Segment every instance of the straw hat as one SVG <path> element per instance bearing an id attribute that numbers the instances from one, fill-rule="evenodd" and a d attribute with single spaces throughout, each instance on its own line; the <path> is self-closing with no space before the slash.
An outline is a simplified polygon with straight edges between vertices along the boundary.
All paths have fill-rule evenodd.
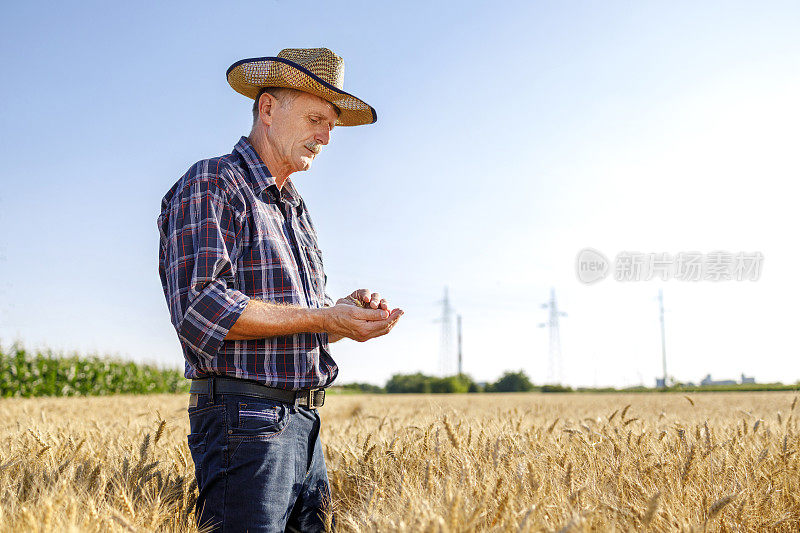
<path id="1" fill-rule="evenodd" d="M 361 100 L 343 90 L 344 60 L 327 48 L 313 48 L 311 49 L 285 49 L 280 51 L 277 57 L 266 57 L 245 59 L 238 61 L 229 67 L 226 74 L 228 82 L 234 90 L 252 99 L 256 98 L 260 89 L 264 87 L 283 87 L 297 89 L 320 97 L 337 106 L 341 112 L 336 124 L 342 126 L 351 126 L 375 123 L 377 115 L 373 108 Z"/>

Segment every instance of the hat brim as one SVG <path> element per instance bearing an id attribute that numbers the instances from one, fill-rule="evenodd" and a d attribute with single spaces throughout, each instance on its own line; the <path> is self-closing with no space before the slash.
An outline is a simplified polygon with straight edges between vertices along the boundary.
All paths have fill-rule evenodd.
<path id="1" fill-rule="evenodd" d="M 297 89 L 317 96 L 335 105 L 340 111 L 336 126 L 353 126 L 376 123 L 377 113 L 372 107 L 360 99 L 328 83 L 297 63 L 278 57 L 260 57 L 240 60 L 229 67 L 226 73 L 227 81 L 235 91 L 254 100 L 262 87 L 283 87 Z"/>

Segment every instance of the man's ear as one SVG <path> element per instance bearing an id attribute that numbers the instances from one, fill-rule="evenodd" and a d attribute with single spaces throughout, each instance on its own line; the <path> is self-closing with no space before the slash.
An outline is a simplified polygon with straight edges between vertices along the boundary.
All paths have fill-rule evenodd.
<path id="1" fill-rule="evenodd" d="M 267 125 L 271 125 L 274 107 L 277 103 L 277 99 L 271 94 L 265 92 L 261 95 L 258 106 L 259 112 L 259 119 Z"/>

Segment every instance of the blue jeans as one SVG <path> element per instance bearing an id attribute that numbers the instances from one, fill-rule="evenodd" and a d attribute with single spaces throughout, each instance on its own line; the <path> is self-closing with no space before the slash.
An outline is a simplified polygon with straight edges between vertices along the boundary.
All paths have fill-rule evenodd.
<path id="1" fill-rule="evenodd" d="M 216 393 L 213 402 L 209 394 L 199 394 L 196 406 L 189 406 L 190 433 L 188 441 L 195 467 L 195 474 L 199 491 L 195 514 L 198 527 L 211 526 L 217 531 L 225 533 L 244 532 L 324 531 L 323 510 L 330 502 L 330 490 L 319 433 L 321 420 L 317 410 L 253 396 Z"/>

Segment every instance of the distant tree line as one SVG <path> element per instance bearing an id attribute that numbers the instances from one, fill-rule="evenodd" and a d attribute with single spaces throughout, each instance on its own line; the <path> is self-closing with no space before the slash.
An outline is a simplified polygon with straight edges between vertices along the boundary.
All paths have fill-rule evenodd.
<path id="1" fill-rule="evenodd" d="M 571 392 L 572 388 L 558 385 L 534 385 L 524 371 L 506 372 L 496 381 L 487 383 L 478 383 L 470 376 L 466 374 L 461 374 L 444 377 L 431 376 L 419 372 L 412 374 L 396 374 L 391 377 L 384 387 L 363 383 L 354 383 L 333 386 L 334 391 L 342 393 L 467 393 L 498 392 Z"/>
<path id="2" fill-rule="evenodd" d="M 571 390 L 567 387 L 555 386 L 535 386 L 522 370 L 515 372 L 506 372 L 495 382 L 480 384 L 474 381 L 469 375 L 465 374 L 443 377 L 429 376 L 421 373 L 409 374 L 394 374 L 384 388 L 389 393 L 469 393 L 492 392 L 529 392 L 533 391 L 550 392 L 565 392 Z"/>
<path id="3" fill-rule="evenodd" d="M 666 388 L 655 389 L 642 386 L 635 386 L 623 388 L 604 387 L 600 388 L 581 387 L 574 389 L 568 386 L 558 385 L 534 385 L 528 376 L 522 370 L 514 372 L 506 372 L 496 381 L 488 383 L 477 383 L 468 374 L 463 374 L 445 377 L 430 376 L 422 373 L 406 374 L 396 374 L 391 377 L 384 387 L 363 383 L 355 383 L 338 386 L 334 385 L 333 390 L 344 392 L 385 393 L 435 393 L 526 392 L 559 393 L 571 392 L 602 393 L 629 392 L 688 392 L 703 391 L 707 392 L 742 391 L 800 391 L 800 383 L 794 385 L 777 383 L 761 384 L 743 384 L 704 386 L 689 385 L 678 383 Z"/>
<path id="4" fill-rule="evenodd" d="M 420 373 L 413 374 L 394 374 L 384 387 L 387 393 L 456 393 L 479 392 L 480 388 L 471 377 L 465 374 L 443 377 L 430 376 Z"/>

